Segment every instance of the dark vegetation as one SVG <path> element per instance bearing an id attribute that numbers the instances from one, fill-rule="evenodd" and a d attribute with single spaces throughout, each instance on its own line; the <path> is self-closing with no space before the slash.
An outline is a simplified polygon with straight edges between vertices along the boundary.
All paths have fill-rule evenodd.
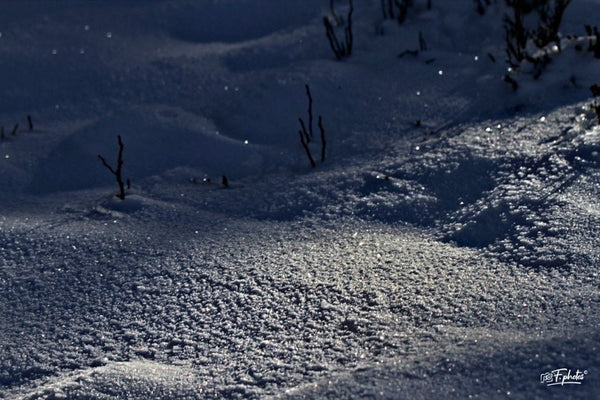
<path id="1" fill-rule="evenodd" d="M 316 163 L 311 151 L 309 144 L 314 140 L 313 117 L 312 105 L 313 103 L 312 95 L 308 83 L 305 87 L 308 100 L 308 129 L 307 125 L 302 118 L 298 118 L 301 128 L 298 132 L 299 134 L 301 144 L 305 151 L 310 163 L 313 168 L 316 167 Z M 317 124 L 320 133 L 321 153 L 321 162 L 325 162 L 326 152 L 326 144 L 325 133 L 322 122 L 322 116 L 319 115 Z"/>
<path id="2" fill-rule="evenodd" d="M 517 68 L 523 60 L 527 59 L 526 46 L 529 35 L 524 25 L 525 11 L 525 1 L 521 0 L 506 0 L 507 4 L 512 9 L 512 15 L 505 15 L 504 20 L 506 47 L 506 53 L 507 61 L 512 67 Z"/>
<path id="3" fill-rule="evenodd" d="M 598 30 L 597 26 L 592 27 L 591 25 L 585 25 L 585 29 L 588 35 L 589 39 L 588 51 L 593 52 L 595 58 L 600 58 L 600 34 Z"/>
<path id="4" fill-rule="evenodd" d="M 383 19 L 397 19 L 398 23 L 402 23 L 405 21 L 409 7 L 413 5 L 413 0 L 381 0 L 381 6 L 383 14 Z"/>
<path id="5" fill-rule="evenodd" d="M 408 13 L 409 8 L 414 5 L 414 0 L 381 0 L 381 8 L 384 19 L 395 19 L 401 24 L 405 21 Z M 429 11 L 432 7 L 432 0 L 427 0 L 426 6 Z"/>
<path id="6" fill-rule="evenodd" d="M 512 70 L 518 70 L 525 60 L 534 66 L 534 78 L 539 78 L 547 64 L 551 61 L 547 47 L 553 43 L 560 53 L 561 45 L 559 31 L 565 11 L 572 0 L 505 0 L 509 11 L 504 17 L 504 21 L 506 48 L 506 59 Z M 527 49 L 530 42 L 540 51 L 533 54 Z M 515 87 L 513 78 L 504 78 Z"/>
<path id="7" fill-rule="evenodd" d="M 343 25 L 343 18 L 337 15 L 336 11 L 335 10 L 335 5 L 334 7 L 335 0 L 330 0 L 329 4 L 329 8 L 331 16 L 335 22 L 336 26 L 340 26 Z"/>
<path id="8" fill-rule="evenodd" d="M 474 0 L 476 10 L 480 15 L 484 15 L 486 13 L 487 9 L 488 6 L 497 1 L 495 0 Z"/>
<path id="9" fill-rule="evenodd" d="M 20 123 L 15 123 L 17 124 L 14 124 L 12 129 L 10 133 L 11 136 L 16 136 L 19 131 Z M 29 131 L 33 131 L 34 128 L 31 115 L 27 115 L 27 119 Z M 3 125 L 0 128 L 0 141 L 6 139 L 5 129 Z"/>
<path id="10" fill-rule="evenodd" d="M 540 6 L 538 6 L 539 22 L 537 30 L 533 36 L 533 39 L 537 47 L 542 48 L 552 43 L 556 44 L 559 49 L 561 48 L 559 33 L 560 26 L 563 19 L 565 10 L 572 1 L 573 0 L 558 0 L 550 1 L 542 1 Z"/>
<path id="11" fill-rule="evenodd" d="M 600 126 L 600 104 L 596 99 L 600 98 L 600 87 L 598 84 L 595 84 L 591 85 L 590 89 L 595 99 L 591 105 L 590 106 L 590 107 L 595 113 L 597 117 L 598 123 Z"/>
<path id="12" fill-rule="evenodd" d="M 331 13 L 335 23 L 335 25 L 343 29 L 343 40 L 338 39 L 334 25 L 331 22 L 328 16 L 323 16 L 323 21 L 326 31 L 326 35 L 332 50 L 337 60 L 341 60 L 351 55 L 353 46 L 352 17 L 354 9 L 352 0 L 349 0 L 349 8 L 346 21 L 343 21 L 341 17 L 337 16 L 333 6 L 333 2 L 330 2 Z"/>
<path id="13" fill-rule="evenodd" d="M 419 45 L 419 49 L 409 49 L 405 50 L 398 54 L 398 57 L 401 58 L 407 55 L 416 56 L 421 52 L 429 50 L 428 49 L 428 47 L 423 35 L 422 32 L 419 32 L 418 41 Z"/>
<path id="14" fill-rule="evenodd" d="M 117 165 L 115 169 L 111 165 L 110 166 L 102 155 L 98 155 L 98 157 L 101 161 L 104 166 L 115 176 L 119 188 L 119 192 L 116 196 L 123 201 L 125 198 L 125 187 L 122 176 L 123 158 L 123 151 L 124 147 L 121 136 L 118 134 L 118 142 L 119 148 L 117 160 Z M 130 183 L 128 179 L 128 187 L 130 187 Z"/>

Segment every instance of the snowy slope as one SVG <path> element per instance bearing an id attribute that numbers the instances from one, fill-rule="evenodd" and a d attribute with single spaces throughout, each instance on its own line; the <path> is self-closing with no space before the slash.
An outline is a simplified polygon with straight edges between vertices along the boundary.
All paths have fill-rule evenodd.
<path id="1" fill-rule="evenodd" d="M 482 17 L 470 2 L 415 1 L 404 24 L 383 19 L 379 1 L 356 2 L 353 17 L 355 48 L 349 60 L 336 61 L 325 38 L 322 17 L 330 14 L 329 1 L 225 0 L 70 1 L 56 2 L 7 0 L 0 3 L 0 68 L 5 96 L 0 99 L 0 123 L 5 132 L 0 148 L 0 398 L 16 399 L 221 398 L 592 399 L 600 396 L 599 320 L 600 132 L 591 104 L 590 84 L 600 83 L 599 60 L 575 47 L 588 39 L 566 40 L 566 34 L 580 35 L 600 12 L 600 0 L 575 0 L 567 10 L 563 23 L 564 47 L 537 80 L 523 67 L 516 92 L 502 78 L 504 74 L 503 4 L 491 4 Z M 312 92 L 314 117 L 322 115 L 327 141 L 327 160 L 311 169 L 298 139 L 299 117 L 308 122 L 306 84 Z M 124 141 L 124 177 L 133 182 L 124 201 L 117 199 L 114 178 L 97 159 L 98 153 L 115 165 L 118 134 Z M 561 368 L 582 371 L 581 385 L 545 386 L 539 375 Z M 347 2 L 335 1 L 336 14 L 346 16 Z M 428 48 L 413 55 L 404 51 L 418 49 L 420 32 Z M 34 130 L 28 131 L 27 115 L 33 116 Z"/>

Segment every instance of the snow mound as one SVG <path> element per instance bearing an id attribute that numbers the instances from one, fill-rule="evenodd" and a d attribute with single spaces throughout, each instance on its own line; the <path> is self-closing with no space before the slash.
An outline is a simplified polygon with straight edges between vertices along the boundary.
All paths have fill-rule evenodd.
<path id="1" fill-rule="evenodd" d="M 316 16 L 321 4 L 320 0 L 312 0 L 291 4 L 275 0 L 221 0 L 217 1 L 201 1 L 180 3 L 172 8 L 171 12 L 175 12 L 176 17 L 172 21 L 169 30 L 173 37 L 184 41 L 201 43 L 216 42 L 232 43 L 256 39 L 281 30 L 287 30 L 302 25 Z"/>
<path id="2" fill-rule="evenodd" d="M 161 173 L 166 170 L 181 166 L 195 167 L 209 174 L 230 174 L 236 176 L 258 172 L 256 166 L 260 164 L 260 152 L 256 146 L 247 146 L 242 142 L 219 135 L 218 130 L 211 121 L 201 117 L 191 115 L 180 110 L 163 107 L 140 107 L 113 114 L 68 136 L 38 165 L 28 190 L 33 193 L 47 193 L 96 187 L 114 184 L 114 178 L 98 159 L 97 155 L 101 155 L 115 168 L 118 149 L 117 135 L 121 135 L 124 145 L 123 160 L 123 178 L 134 182 L 142 178 Z M 77 165 L 77 172 L 72 168 Z"/>
<path id="3" fill-rule="evenodd" d="M 120 217 L 134 213 L 144 209 L 154 208 L 161 206 L 160 202 L 137 194 L 126 194 L 125 199 L 121 199 L 114 195 L 109 197 L 99 205 L 95 206 L 88 216 L 94 217 L 95 216 L 103 216 Z"/>
<path id="4" fill-rule="evenodd" d="M 145 398 L 176 399 L 194 399 L 202 396 L 202 385 L 192 370 L 184 366 L 168 365 L 146 360 L 138 360 L 134 361 L 110 363 L 106 365 L 77 372 L 66 377 L 62 377 L 35 390 L 35 392 L 24 395 L 20 399 L 24 400 L 45 399 L 96 399 Z"/>

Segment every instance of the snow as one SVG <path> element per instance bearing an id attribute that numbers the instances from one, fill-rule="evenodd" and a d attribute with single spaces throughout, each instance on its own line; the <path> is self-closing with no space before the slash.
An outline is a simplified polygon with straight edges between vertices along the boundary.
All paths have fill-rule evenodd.
<path id="1" fill-rule="evenodd" d="M 353 17 L 355 45 L 352 57 L 337 62 L 327 43 L 321 17 L 329 13 L 329 1 L 224 0 L 11 2 L 0 3 L 0 69 L 5 96 L 0 99 L 0 123 L 6 135 L 0 142 L 0 397 L 11 399 L 226 398 L 589 399 L 599 397 L 600 243 L 600 135 L 589 86 L 600 81 L 597 58 L 575 46 L 586 43 L 584 28 L 600 10 L 598 0 L 577 0 L 568 7 L 562 27 L 563 47 L 537 80 L 526 66 L 511 75 L 520 85 L 516 91 L 501 78 L 508 72 L 504 59 L 503 2 L 492 3 L 482 17 L 470 2 L 416 1 L 403 24 L 383 19 L 379 2 L 355 2 Z M 321 114 L 327 139 L 327 158 L 312 169 L 298 140 L 299 117 L 308 122 L 306 84 L 312 92 L 314 120 Z M 98 154 L 116 166 L 119 134 L 124 140 L 124 178 L 132 181 L 125 200 L 118 200 L 114 176 L 99 162 Z M 583 373 L 582 385 L 545 386 L 540 375 L 562 368 Z M 335 0 L 336 14 L 346 16 L 347 2 Z M 428 49 L 410 54 L 419 48 L 420 32 Z M 310 143 L 313 154 L 320 154 L 320 142 Z M 34 130 L 28 129 L 27 116 L 32 115 Z"/>

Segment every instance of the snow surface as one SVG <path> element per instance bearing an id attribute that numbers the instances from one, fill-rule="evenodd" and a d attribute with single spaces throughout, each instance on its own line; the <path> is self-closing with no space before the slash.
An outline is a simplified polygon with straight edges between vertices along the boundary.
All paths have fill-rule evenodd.
<path id="1" fill-rule="evenodd" d="M 503 4 L 499 1 L 479 16 L 472 1 L 433 1 L 433 9 L 416 0 L 404 24 L 382 19 L 379 1 L 355 1 L 353 56 L 336 62 L 325 38 L 322 17 L 329 13 L 329 1 L 229 0 L 63 1 L 59 2 L 3 0 L 0 4 L 0 65 L 4 97 L 0 98 L 0 120 L 6 136 L 0 143 L 0 399 L 228 398 L 561 399 L 600 399 L 600 129 L 591 109 L 590 84 L 600 83 L 599 61 L 575 46 L 589 39 L 566 40 L 568 34 L 581 35 L 600 13 L 600 0 L 575 0 L 566 11 L 563 26 L 564 46 L 537 80 L 523 67 L 516 92 L 504 81 Z M 327 159 L 312 170 L 298 140 L 299 116 L 307 121 L 306 83 L 311 86 L 315 118 L 322 114 L 327 140 Z M 114 196 L 117 184 L 96 155 L 116 163 L 117 134 L 124 138 L 124 176 L 133 183 L 123 202 Z M 539 375 L 559 368 L 586 371 L 581 385 L 545 386 Z M 402 52 L 417 49 L 420 31 L 429 49 L 413 55 Z M 337 15 L 346 16 L 347 2 L 335 1 Z M 26 116 L 33 116 L 34 130 L 28 131 Z"/>

